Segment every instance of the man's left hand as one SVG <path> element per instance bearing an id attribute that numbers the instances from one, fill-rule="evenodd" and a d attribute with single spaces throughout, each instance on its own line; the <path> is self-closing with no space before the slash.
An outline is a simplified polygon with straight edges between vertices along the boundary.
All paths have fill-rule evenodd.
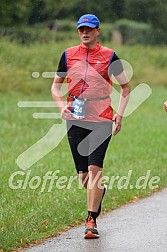
<path id="1" fill-rule="evenodd" d="M 113 134 L 114 136 L 118 134 L 121 129 L 122 123 L 122 116 L 121 116 L 117 114 L 116 113 L 113 117 L 112 121 L 116 122 L 115 123 L 115 128 L 113 132 Z"/>

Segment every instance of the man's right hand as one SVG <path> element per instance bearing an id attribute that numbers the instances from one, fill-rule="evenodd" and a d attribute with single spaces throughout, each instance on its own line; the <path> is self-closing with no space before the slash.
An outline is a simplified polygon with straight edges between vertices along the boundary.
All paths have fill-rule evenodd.
<path id="1" fill-rule="evenodd" d="M 69 108 L 69 104 L 65 106 L 61 111 L 61 118 L 65 120 L 69 120 L 72 119 L 72 114 L 70 109 Z"/>

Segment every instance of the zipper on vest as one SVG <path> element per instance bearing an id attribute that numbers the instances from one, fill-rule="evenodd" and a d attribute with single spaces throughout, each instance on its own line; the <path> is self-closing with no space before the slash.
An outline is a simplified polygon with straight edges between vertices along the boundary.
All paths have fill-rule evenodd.
<path id="1" fill-rule="evenodd" d="M 89 49 L 88 47 L 86 54 L 86 66 L 84 78 L 84 83 L 82 87 L 81 94 L 84 92 L 84 88 L 86 84 L 87 73 L 88 69 L 88 59 Z"/>

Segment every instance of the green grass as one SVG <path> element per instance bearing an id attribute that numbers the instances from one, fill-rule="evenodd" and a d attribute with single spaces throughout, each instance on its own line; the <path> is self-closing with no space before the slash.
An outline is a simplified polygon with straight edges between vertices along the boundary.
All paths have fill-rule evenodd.
<path id="1" fill-rule="evenodd" d="M 75 180 L 70 189 L 66 189 L 58 190 L 55 183 L 51 192 L 47 192 L 50 183 L 47 183 L 45 190 L 41 192 L 41 185 L 36 189 L 31 189 L 28 184 L 25 190 L 22 188 L 14 190 L 9 187 L 9 179 L 12 174 L 17 171 L 21 171 L 15 162 L 16 158 L 25 150 L 45 135 L 56 121 L 52 119 L 40 120 L 32 119 L 32 113 L 37 112 L 54 112 L 55 108 L 17 108 L 17 101 L 23 101 L 52 100 L 50 90 L 52 79 L 45 79 L 41 78 L 35 79 L 31 78 L 31 71 L 54 71 L 57 63 L 62 51 L 68 46 L 72 45 L 72 41 L 66 44 L 35 45 L 31 47 L 22 47 L 15 44 L 2 41 L 0 44 L 1 53 L 0 58 L 1 64 L 0 69 L 1 77 L 0 90 L 1 88 L 0 100 L 1 112 L 0 110 L 1 126 L 0 130 L 1 140 L 0 181 L 0 250 L 9 251 L 33 241 L 37 241 L 49 236 L 55 235 L 70 225 L 74 225 L 82 221 L 86 218 L 87 209 L 86 204 L 86 191 L 78 189 L 78 182 Z M 167 122 L 167 114 L 162 107 L 163 103 L 167 98 L 167 94 L 166 81 L 167 75 L 165 71 L 167 52 L 166 48 L 156 48 L 137 46 L 131 47 L 121 47 L 116 50 L 121 57 L 126 59 L 134 66 L 134 76 L 131 82 L 135 85 L 144 82 L 148 83 L 151 87 L 153 91 L 151 96 L 132 114 L 123 120 L 123 127 L 121 132 L 117 136 L 113 138 L 108 149 L 105 161 L 104 171 L 104 175 L 109 176 L 126 176 L 131 169 L 132 173 L 130 184 L 135 185 L 137 179 L 141 176 L 146 175 L 147 170 L 151 170 L 150 179 L 154 176 L 159 176 L 160 180 L 158 184 L 158 190 L 167 186 L 167 132 L 166 128 Z M 76 174 L 66 136 L 58 147 L 49 153 L 30 168 L 31 172 L 28 182 L 35 176 L 43 177 L 48 171 L 60 170 L 59 176 L 75 176 Z M 118 207 L 134 199 L 149 195 L 154 191 L 147 186 L 146 189 L 126 189 L 118 190 L 116 180 L 112 189 L 110 189 L 104 202 L 103 209 L 104 212 Z M 25 180 L 25 175 L 17 175 L 13 183 L 17 186 L 17 180 Z"/>

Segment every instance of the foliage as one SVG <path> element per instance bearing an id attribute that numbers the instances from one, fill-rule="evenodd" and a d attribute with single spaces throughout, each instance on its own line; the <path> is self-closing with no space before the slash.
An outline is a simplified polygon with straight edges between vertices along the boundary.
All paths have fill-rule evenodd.
<path id="1" fill-rule="evenodd" d="M 18 24 L 22 24 L 26 25 L 31 11 L 31 5 L 30 0 L 14 0 L 16 1 L 8 0 L 3 0 L 1 1 L 0 16 L 1 17 L 0 24 L 2 26 L 11 26 L 13 23 Z"/>
<path id="2" fill-rule="evenodd" d="M 86 13 L 91 13 L 96 14 L 99 18 L 101 22 L 112 23 L 112 24 L 120 19 L 128 19 L 143 23 L 146 23 L 152 27 L 151 31 L 149 33 L 146 37 L 150 37 L 152 42 L 153 39 L 155 44 L 167 44 L 167 9 L 166 0 L 140 0 L 136 1 L 130 0 L 103 0 L 103 3 L 99 0 L 84 0 L 86 1 L 76 0 L 71 1 L 63 0 L 18 0 L 14 1 L 8 0 L 2 0 L 1 3 L 0 13 L 1 19 L 0 27 L 9 27 L 9 30 L 13 25 L 17 26 L 27 26 L 42 23 L 48 27 L 52 28 L 53 24 L 60 20 L 64 21 L 69 20 L 67 26 L 62 29 L 66 30 L 71 28 L 71 24 L 75 19 L 75 23 L 79 16 Z M 21 36 L 20 41 L 25 41 L 24 37 L 23 32 L 16 31 L 16 37 Z M 111 37 L 111 30 L 105 37 L 103 40 L 106 40 L 106 37 Z M 31 42 L 31 34 L 29 39 Z M 25 37 L 28 36 L 26 32 Z M 134 25 L 132 23 L 131 27 Z M 142 38 L 137 40 L 142 40 Z M 51 37 L 49 34 L 49 38 Z M 33 41 L 33 34 L 32 39 Z"/>
<path id="3" fill-rule="evenodd" d="M 53 33 L 49 33 L 49 32 L 47 28 L 41 29 L 37 29 L 39 28 L 34 29 L 30 27 L 26 27 L 22 26 L 16 27 L 16 26 L 14 27 L 1 27 L 0 30 L 0 35 L 7 38 L 12 41 L 16 41 L 23 44 L 28 44 L 37 41 L 45 42 L 49 41 L 52 37 Z"/>
<path id="4" fill-rule="evenodd" d="M 123 38 L 123 43 L 128 44 L 135 44 L 139 43 L 146 44 L 152 44 L 151 36 L 150 35 L 152 31 L 151 28 L 151 26 L 145 23 L 140 23 L 133 21 L 132 21 L 125 19 L 119 19 L 114 25 L 114 29 L 118 30 L 121 34 Z"/>
<path id="5" fill-rule="evenodd" d="M 53 20 L 48 22 L 40 23 L 36 24 L 32 26 L 24 26 L 4 27 L 0 27 L 0 36 L 6 38 L 11 41 L 15 41 L 22 44 L 27 45 L 29 45 L 36 42 L 44 43 L 48 43 L 52 41 L 55 42 L 64 41 L 75 40 L 78 38 L 76 26 L 76 22 L 69 22 L 69 20 L 59 20 L 55 21 Z M 100 40 L 104 42 L 105 41 L 109 41 L 111 40 L 112 28 L 113 26 L 109 23 L 102 23 L 101 28 Z M 49 28 L 52 27 L 52 29 Z"/>
<path id="6" fill-rule="evenodd" d="M 144 0 L 140 0 L 136 1 L 132 0 L 128 0 L 127 2 L 126 0 L 125 11 L 125 17 L 129 19 L 138 21 L 139 22 L 144 22 L 150 24 L 152 28 L 151 33 L 149 33 L 149 35 L 153 44 L 167 44 L 167 25 L 166 27 L 167 19 L 167 9 L 166 0 L 147 0 L 149 1 Z"/>
<path id="7" fill-rule="evenodd" d="M 65 0 L 22 0 L 24 1 L 18 0 L 13 1 L 9 0 L 2 0 L 1 3 L 0 15 L 1 17 L 1 25 L 8 26 L 12 25 L 13 23 L 18 24 L 32 24 L 54 19 L 64 19 L 77 20 L 79 16 L 85 13 L 95 13 L 100 19 L 103 23 L 104 21 L 113 22 L 121 18 L 125 18 L 135 20 L 141 22 L 151 23 L 155 27 L 161 27 L 163 30 L 166 29 L 167 11 L 166 0 L 140 0 L 136 1 L 130 0 L 103 0 L 103 3 L 99 0 L 91 0 L 93 1 L 85 0 L 86 1 L 76 0 L 71 1 Z"/>

